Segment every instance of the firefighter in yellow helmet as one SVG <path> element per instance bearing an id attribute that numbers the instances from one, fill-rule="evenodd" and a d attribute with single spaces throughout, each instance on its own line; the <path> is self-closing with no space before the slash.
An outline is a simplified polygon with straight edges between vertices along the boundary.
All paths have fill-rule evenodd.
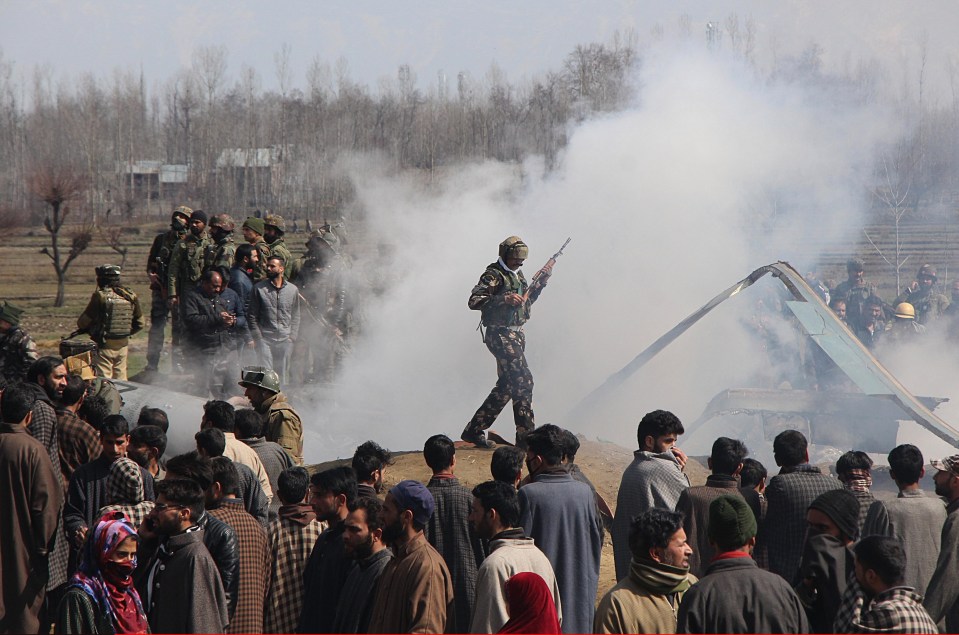
<path id="1" fill-rule="evenodd" d="M 520 270 L 528 255 L 528 246 L 517 236 L 510 236 L 499 245 L 499 258 L 487 267 L 471 294 L 468 303 L 470 309 L 481 311 L 485 344 L 496 359 L 498 376 L 496 384 L 463 431 L 461 439 L 488 448 L 494 446 L 486 437 L 484 431 L 490 427 L 507 403 L 512 401 L 517 445 L 525 448 L 525 435 L 535 427 L 532 404 L 533 379 L 525 357 L 525 337 L 523 326 L 530 318 L 530 307 L 539 297 L 551 273 L 551 266 L 544 267 L 543 273 L 531 287 Z"/>

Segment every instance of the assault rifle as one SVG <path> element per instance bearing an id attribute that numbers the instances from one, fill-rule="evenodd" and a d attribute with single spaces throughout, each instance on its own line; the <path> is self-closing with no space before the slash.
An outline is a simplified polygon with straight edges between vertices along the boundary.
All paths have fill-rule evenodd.
<path id="1" fill-rule="evenodd" d="M 566 240 L 562 246 L 533 277 L 528 288 L 522 297 L 523 303 L 525 303 L 528 299 L 531 291 L 539 279 L 540 280 L 545 274 L 545 270 L 552 267 L 556 262 L 559 256 L 563 255 L 564 249 L 571 241 L 571 237 Z"/>

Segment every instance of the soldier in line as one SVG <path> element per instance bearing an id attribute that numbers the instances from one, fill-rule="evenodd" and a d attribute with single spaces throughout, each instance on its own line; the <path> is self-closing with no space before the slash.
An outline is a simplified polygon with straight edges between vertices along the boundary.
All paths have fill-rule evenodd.
<path id="1" fill-rule="evenodd" d="M 176 245 L 171 258 L 167 279 L 168 303 L 172 311 L 176 312 L 178 319 L 182 319 L 180 312 L 180 301 L 188 290 L 196 286 L 204 269 L 205 255 L 211 242 L 207 234 L 206 227 L 208 220 L 206 213 L 201 210 L 195 210 L 190 217 L 190 231 Z M 183 352 L 175 344 L 173 364 L 174 372 L 183 373 Z"/>
<path id="2" fill-rule="evenodd" d="M 915 320 L 918 324 L 927 325 L 942 316 L 949 304 L 949 300 L 938 289 L 936 285 L 937 279 L 937 270 L 933 265 L 923 264 L 917 273 L 916 278 L 905 291 L 898 296 L 893 304 L 898 308 L 901 303 L 908 303 L 912 305 L 915 311 Z"/>
<path id="3" fill-rule="evenodd" d="M 285 266 L 289 266 L 293 259 L 291 253 L 285 244 L 283 237 L 285 233 L 285 222 L 282 216 L 270 213 L 265 216 L 264 223 L 264 238 L 268 244 L 271 255 L 275 255 L 283 258 Z"/>
<path id="4" fill-rule="evenodd" d="M 535 428 L 534 415 L 531 404 L 533 385 L 533 379 L 525 357 L 525 337 L 523 326 L 530 317 L 530 307 L 538 299 L 551 273 L 551 265 L 544 266 L 540 279 L 530 287 L 520 269 L 528 255 L 528 246 L 517 236 L 511 236 L 499 244 L 499 259 L 489 265 L 472 291 L 468 303 L 469 309 L 482 311 L 482 323 L 486 330 L 483 340 L 497 361 L 498 380 L 487 398 L 464 429 L 461 438 L 480 447 L 490 448 L 494 444 L 486 439 L 484 431 L 490 427 L 507 403 L 512 399 L 516 436 L 516 445 L 525 448 L 525 435 Z"/>
<path id="5" fill-rule="evenodd" d="M 306 243 L 307 253 L 292 263 L 293 272 L 288 279 L 295 282 L 301 293 L 301 300 L 305 300 L 306 315 L 302 323 L 306 331 L 307 347 L 302 348 L 302 356 L 298 356 L 293 365 L 302 369 L 305 382 L 332 382 L 338 365 L 347 349 L 346 340 L 350 333 L 351 315 L 349 308 L 345 276 L 345 263 L 333 246 L 333 235 L 314 231 Z"/>
<path id="6" fill-rule="evenodd" d="M 872 294 L 869 286 L 864 279 L 864 262 L 860 259 L 855 258 L 847 261 L 847 279 L 831 290 L 830 296 L 832 300 L 843 300 L 846 304 L 846 323 L 858 323 L 865 300 Z"/>
<path id="7" fill-rule="evenodd" d="M 235 226 L 233 219 L 228 214 L 217 214 L 210 219 L 209 228 L 210 242 L 207 246 L 204 256 L 204 270 L 215 268 L 222 274 L 228 273 L 233 264 L 236 247 L 233 237 Z"/>
<path id="8" fill-rule="evenodd" d="M 149 334 L 146 371 L 157 371 L 164 342 L 164 332 L 169 311 L 167 292 L 167 283 L 169 266 L 175 245 L 186 235 L 192 209 L 180 205 L 174 210 L 171 220 L 171 228 L 156 236 L 149 252 L 147 267 L 151 292 L 151 325 Z M 179 338 L 179 327 L 177 313 L 173 312 L 173 344 L 177 347 Z"/>
<path id="9" fill-rule="evenodd" d="M 0 308 L 0 382 L 16 382 L 25 379 L 27 369 L 38 357 L 36 344 L 26 331 L 19 327 L 23 309 L 5 300 Z"/>
<path id="10" fill-rule="evenodd" d="M 267 260 L 271 253 L 270 247 L 264 239 L 265 228 L 265 224 L 263 220 L 257 217 L 248 217 L 242 225 L 242 232 L 247 243 L 253 246 L 256 251 L 258 256 L 253 268 L 252 277 L 254 282 L 258 282 L 266 278 L 266 268 Z"/>
<path id="11" fill-rule="evenodd" d="M 105 264 L 95 269 L 98 288 L 92 295 L 84 311 L 77 319 L 77 327 L 82 332 L 87 332 L 97 345 L 93 361 L 102 376 L 110 379 L 127 380 L 128 345 L 130 336 L 142 330 L 144 322 L 141 306 L 136 293 L 121 284 L 120 266 Z"/>

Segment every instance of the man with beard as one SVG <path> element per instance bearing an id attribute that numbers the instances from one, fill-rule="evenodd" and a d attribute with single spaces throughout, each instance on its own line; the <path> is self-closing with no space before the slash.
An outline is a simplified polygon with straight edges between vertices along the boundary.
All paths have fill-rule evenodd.
<path id="1" fill-rule="evenodd" d="M 284 279 L 285 263 L 280 257 L 270 256 L 267 263 L 267 279 L 255 284 L 252 291 L 248 319 L 249 329 L 262 365 L 278 373 L 283 382 L 287 382 L 289 374 L 289 361 L 293 346 L 299 336 L 300 318 L 299 291 L 297 287 Z"/>
<path id="2" fill-rule="evenodd" d="M 194 377 L 192 386 L 196 395 L 203 397 L 228 398 L 237 391 L 230 378 L 235 377 L 238 367 L 237 344 L 248 340 L 246 315 L 243 304 L 235 292 L 224 287 L 221 273 L 214 269 L 209 269 L 201 275 L 199 285 L 187 291 L 181 309 L 181 313 L 189 345 L 186 356 Z"/>
<path id="3" fill-rule="evenodd" d="M 490 553 L 478 569 L 475 586 L 475 602 L 469 628 L 470 633 L 498 633 L 509 618 L 504 586 L 508 579 L 517 573 L 530 572 L 540 575 L 550 590 L 558 618 L 562 619 L 561 596 L 552 567 L 546 556 L 536 547 L 532 538 L 528 538 L 519 524 L 520 509 L 515 487 L 504 482 L 490 481 L 476 486 L 472 491 L 473 497 L 469 519 L 478 537 L 488 541 Z"/>
<path id="4" fill-rule="evenodd" d="M 450 573 L 443 558 L 426 540 L 424 529 L 434 510 L 433 498 L 426 486 L 417 481 L 404 480 L 389 490 L 380 513 L 384 542 L 391 547 L 394 557 L 381 576 L 369 627 L 370 633 L 441 633 L 446 631 L 448 612 L 452 610 L 453 590 Z"/>
<path id="5" fill-rule="evenodd" d="M 264 239 L 265 227 L 264 221 L 260 218 L 254 217 L 248 217 L 244 222 L 242 226 L 242 232 L 247 243 L 251 245 L 257 252 L 257 258 L 254 262 L 254 267 L 252 273 L 252 278 L 254 282 L 258 282 L 266 278 L 266 271 L 267 259 L 271 254 L 269 246 Z"/>
<path id="6" fill-rule="evenodd" d="M 855 320 L 849 319 L 848 323 L 860 341 L 871 350 L 880 342 L 887 325 L 884 313 L 883 301 L 877 296 L 871 295 L 864 301 L 861 315 Z"/>
<path id="7" fill-rule="evenodd" d="M 917 273 L 916 278 L 896 299 L 892 304 L 897 307 L 904 302 L 912 305 L 915 311 L 915 320 L 917 324 L 927 325 L 941 317 L 949 305 L 949 301 L 944 294 L 938 291 L 937 282 L 937 272 L 936 267 L 930 264 L 923 264 Z"/>
<path id="8" fill-rule="evenodd" d="M 167 436 L 161 427 L 153 425 L 137 425 L 131 432 L 127 453 L 130 458 L 148 471 L 155 481 L 164 480 L 166 471 L 161 461 L 167 445 Z"/>
<path id="9" fill-rule="evenodd" d="M 170 229 L 156 236 L 150 249 L 147 266 L 151 292 L 151 324 L 149 333 L 146 371 L 156 371 L 164 343 L 164 332 L 169 311 L 167 299 L 167 281 L 170 262 L 176 245 L 186 235 L 192 209 L 180 205 L 172 214 Z M 174 345 L 178 344 L 179 327 L 176 311 L 173 315 L 174 335 Z"/>
<path id="10" fill-rule="evenodd" d="M 39 615 L 43 604 L 51 545 L 58 531 L 61 500 L 61 484 L 44 447 L 27 433 L 31 423 L 34 394 L 28 387 L 13 384 L 4 390 L 0 399 L 0 479 L 2 490 L 0 501 L 0 575 L 0 633 L 41 633 Z"/>
<path id="11" fill-rule="evenodd" d="M 151 630 L 156 633 L 223 633 L 229 623 L 228 606 L 223 584 L 215 563 L 204 542 L 204 529 L 196 523 L 205 511 L 203 489 L 191 480 L 165 480 L 158 485 L 158 497 L 155 507 L 138 530 L 141 539 L 138 554 L 144 565 L 135 572 L 136 586 L 148 614 Z"/>
<path id="12" fill-rule="evenodd" d="M 318 520 L 329 524 L 328 528 L 318 538 L 306 566 L 303 577 L 304 583 L 303 607 L 297 633 L 334 633 L 333 624 L 345 581 L 355 563 L 345 552 L 343 536 L 345 529 L 344 521 L 349 513 L 349 506 L 356 500 L 356 479 L 351 467 L 337 467 L 316 474 L 311 477 L 310 501 Z"/>
<path id="13" fill-rule="evenodd" d="M 59 447 L 57 431 L 57 418 L 54 403 L 60 399 L 67 382 L 67 370 L 62 358 L 48 356 L 40 358 L 28 367 L 25 387 L 31 391 L 35 399 L 31 410 L 32 418 L 27 432 L 45 448 L 57 479 L 65 494 L 66 487 L 59 462 Z M 55 543 L 49 557 L 49 576 L 46 587 L 48 594 L 44 620 L 49 621 L 52 617 L 59 597 L 52 591 L 67 581 L 69 549 L 62 527 L 58 527 Z"/>
<path id="14" fill-rule="evenodd" d="M 241 244 L 236 249 L 232 268 L 230 270 L 229 288 L 236 292 L 244 306 L 245 312 L 248 312 L 250 297 L 253 286 L 253 281 L 251 275 L 258 262 L 258 253 L 251 244 Z"/>
<path id="15" fill-rule="evenodd" d="M 0 380 L 12 381 L 20 381 L 24 379 L 27 369 L 38 357 L 36 345 L 32 338 L 19 326 L 23 310 L 19 307 L 8 302 L 4 301 L 0 309 Z"/>
<path id="16" fill-rule="evenodd" d="M 288 266 L 293 262 L 292 254 L 286 246 L 283 237 L 285 233 L 285 222 L 282 216 L 275 214 L 267 214 L 264 219 L 264 238 L 267 243 L 270 250 L 270 255 L 275 255 L 283 259 L 285 265 Z"/>
<path id="17" fill-rule="evenodd" d="M 935 493 L 947 501 L 947 516 L 942 528 L 941 539 L 941 548 L 935 571 L 929 583 L 923 603 L 930 616 L 944 632 L 959 632 L 959 576 L 955 575 L 959 567 L 959 488 L 959 454 L 943 458 L 941 461 L 934 460 L 930 463 L 937 471 L 934 477 Z"/>
<path id="18" fill-rule="evenodd" d="M 291 633 L 295 631 L 303 607 L 303 571 L 322 529 L 310 504 L 305 502 L 311 478 L 303 467 L 293 467 L 281 473 L 278 479 L 277 497 L 281 502 L 277 518 L 269 524 L 267 532 L 272 564 L 270 587 L 265 600 L 264 633 Z"/>
<path id="19" fill-rule="evenodd" d="M 380 518 L 382 504 L 376 497 L 360 497 L 349 506 L 349 513 L 344 522 L 343 540 L 347 556 L 355 560 L 357 564 L 350 572 L 345 583 L 333 625 L 334 633 L 366 633 L 372 616 L 372 605 L 379 578 L 394 556 L 383 542 L 383 529 Z"/>
<path id="20" fill-rule="evenodd" d="M 221 273 L 230 269 L 233 265 L 236 248 L 233 238 L 235 224 L 232 218 L 226 214 L 218 214 L 211 218 L 209 224 L 209 233 L 211 240 L 204 255 L 204 270 L 215 269 Z"/>
<path id="21" fill-rule="evenodd" d="M 594 620 L 593 633 L 676 633 L 676 614 L 684 593 L 699 580 L 690 571 L 690 557 L 693 552 L 683 528 L 683 513 L 653 507 L 632 520 L 629 539 L 632 557 L 629 573 L 600 600 Z"/>
<path id="22" fill-rule="evenodd" d="M 394 463 L 392 453 L 375 442 L 370 440 L 357 447 L 352 460 L 352 466 L 357 478 L 357 488 L 358 496 L 363 497 L 377 498 L 382 489 L 384 472 L 386 468 Z"/>

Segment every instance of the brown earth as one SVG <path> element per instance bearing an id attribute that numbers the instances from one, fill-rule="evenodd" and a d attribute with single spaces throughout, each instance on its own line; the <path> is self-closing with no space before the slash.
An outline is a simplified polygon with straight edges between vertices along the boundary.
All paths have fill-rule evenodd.
<path id="1" fill-rule="evenodd" d="M 618 489 L 623 472 L 633 458 L 633 452 L 614 444 L 588 440 L 580 435 L 581 446 L 576 458 L 576 463 L 615 512 Z M 457 448 L 455 473 L 462 485 L 469 488 L 491 479 L 489 467 L 492 451 L 468 448 Z M 420 451 L 396 453 L 396 463 L 386 471 L 384 487 L 388 489 L 402 480 L 411 479 L 427 482 L 431 475 Z M 616 583 L 611 538 L 607 531 L 602 552 L 598 599 Z M 703 485 L 708 472 L 702 463 L 691 458 L 685 470 L 692 485 Z M 323 463 L 312 467 L 317 471 L 348 462 L 340 460 Z"/>

